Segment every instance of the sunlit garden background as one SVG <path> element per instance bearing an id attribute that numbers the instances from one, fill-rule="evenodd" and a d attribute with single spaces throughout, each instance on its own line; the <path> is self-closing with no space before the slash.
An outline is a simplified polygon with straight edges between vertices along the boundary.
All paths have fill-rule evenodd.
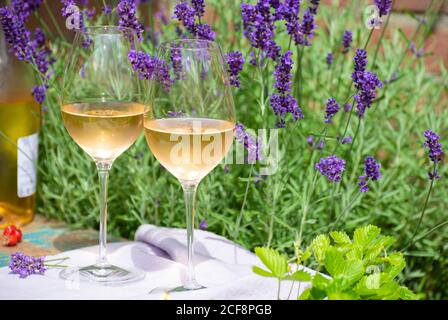
<path id="1" fill-rule="evenodd" d="M 239 86 L 233 88 L 238 121 L 249 131 L 249 142 L 257 146 L 256 129 L 277 129 L 279 157 L 277 170 L 270 175 L 262 175 L 260 171 L 268 165 L 263 160 L 253 164 L 224 164 L 217 167 L 200 185 L 197 204 L 197 226 L 222 235 L 250 249 L 261 246 L 274 248 L 291 258 L 301 253 L 317 235 L 340 229 L 351 235 L 356 228 L 371 224 L 381 228 L 382 234 L 397 238 L 391 248 L 404 254 L 407 264 L 398 281 L 425 299 L 448 299 L 448 228 L 448 202 L 445 157 L 438 155 L 430 159 L 424 131 L 431 130 L 438 134 L 443 148 L 447 145 L 448 60 L 433 55 L 433 49 L 446 44 L 446 38 L 432 36 L 439 24 L 445 21 L 443 0 L 429 1 L 424 11 L 417 13 L 404 10 L 399 13 L 375 15 L 374 1 L 300 1 L 299 23 L 306 29 L 305 20 L 312 20 L 302 38 L 296 39 L 290 36 L 287 14 L 278 9 L 280 3 L 291 3 L 295 1 L 207 0 L 204 14 L 199 21 L 210 25 L 224 54 L 239 51 L 244 59 L 243 69 L 239 75 Z M 46 98 L 42 105 L 37 201 L 38 214 L 65 221 L 75 228 L 98 228 L 98 185 L 94 163 L 71 139 L 65 130 L 61 118 L 56 87 L 62 76 L 72 35 L 60 17 L 50 18 L 60 14 L 61 3 L 45 1 L 33 18 L 47 33 L 49 49 L 54 60 Z M 112 170 L 109 191 L 109 233 L 131 239 L 138 226 L 145 223 L 174 227 L 185 227 L 184 205 L 180 185 L 151 155 L 142 136 L 124 155 L 117 159 Z M 140 49 L 154 56 L 161 41 L 191 35 L 183 20 L 172 14 L 176 1 L 138 1 L 138 16 L 144 30 Z M 357 49 L 367 50 L 366 70 L 376 74 L 381 84 L 373 88 L 374 98 L 362 113 L 358 105 L 362 89 L 353 84 L 354 60 Z M 102 1 L 75 1 L 82 11 L 85 25 L 118 24 L 117 1 L 105 1 L 113 10 L 105 14 Z M 279 47 L 278 58 L 270 51 L 253 45 L 259 41 L 250 34 L 259 27 L 263 3 L 268 15 L 272 15 L 272 39 Z M 346 162 L 340 177 L 323 177 L 315 165 L 322 159 L 333 155 Z M 281 63 L 287 60 L 286 51 L 291 51 L 291 88 L 285 92 L 276 85 Z M 294 108 L 281 112 L 272 96 L 280 96 L 291 94 L 302 114 Z M 381 165 L 380 176 L 365 171 L 365 160 L 370 155 Z M 258 144 L 261 159 L 269 159 L 268 141 L 261 139 Z M 253 19 L 241 13 L 242 3 L 261 6 L 243 6 L 246 10 L 260 10 Z M 408 20 L 407 30 L 398 23 L 404 19 Z M 316 262 L 308 261 L 307 266 L 316 268 Z M 432 37 L 431 45 L 426 40 Z"/>

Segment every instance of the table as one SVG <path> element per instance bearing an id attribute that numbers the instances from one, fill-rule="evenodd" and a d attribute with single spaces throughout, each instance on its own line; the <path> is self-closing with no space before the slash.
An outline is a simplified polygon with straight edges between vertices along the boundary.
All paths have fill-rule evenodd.
<path id="1" fill-rule="evenodd" d="M 41 215 L 36 215 L 31 223 L 22 227 L 23 237 L 22 242 L 13 247 L 0 246 L 0 267 L 8 265 L 10 254 L 17 251 L 21 251 L 28 255 L 37 256 L 42 256 L 53 255 L 65 251 L 81 248 L 98 244 L 98 231 L 91 229 L 72 229 L 65 223 L 51 219 L 46 218 Z M 124 239 L 116 237 L 112 237 L 109 242 L 125 241 Z"/>

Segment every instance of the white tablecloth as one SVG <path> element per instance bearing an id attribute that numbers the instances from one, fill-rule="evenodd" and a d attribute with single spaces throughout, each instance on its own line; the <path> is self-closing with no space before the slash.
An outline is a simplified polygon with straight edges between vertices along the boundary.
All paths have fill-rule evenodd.
<path id="1" fill-rule="evenodd" d="M 0 299 L 163 299 L 276 299 L 278 282 L 274 279 L 264 278 L 254 274 L 251 269 L 253 265 L 263 266 L 257 257 L 252 253 L 224 238 L 209 232 L 200 230 L 195 231 L 195 259 L 197 279 L 206 289 L 184 292 L 170 292 L 167 296 L 166 291 L 180 286 L 185 276 L 186 254 L 186 231 L 182 229 L 161 228 L 150 225 L 143 225 L 136 232 L 136 241 L 113 243 L 108 245 L 108 257 L 110 262 L 125 267 L 136 267 L 145 271 L 146 275 L 143 280 L 118 286 L 102 285 L 86 282 L 60 280 L 58 269 L 50 269 L 43 275 L 32 275 L 21 280 L 18 275 L 11 274 L 7 267 L 0 269 Z M 97 260 L 98 247 L 94 246 L 65 252 L 48 258 L 71 257 L 63 263 L 72 267 L 93 264 Z M 280 297 L 285 300 L 289 295 L 292 282 L 283 282 Z M 290 297 L 294 298 L 308 285 L 295 283 Z"/>

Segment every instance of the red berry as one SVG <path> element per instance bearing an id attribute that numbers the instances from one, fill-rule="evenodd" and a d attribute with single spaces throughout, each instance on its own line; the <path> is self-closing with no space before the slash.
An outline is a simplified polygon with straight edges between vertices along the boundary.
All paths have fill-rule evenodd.
<path id="1" fill-rule="evenodd" d="M 9 235 L 11 236 L 3 236 L 4 240 L 5 238 L 4 244 L 7 246 L 14 246 L 18 243 L 18 239 L 17 236 L 13 235 Z"/>
<path id="2" fill-rule="evenodd" d="M 13 232 L 17 230 L 16 226 L 14 225 L 9 225 L 4 229 L 3 234 L 5 236 L 10 236 Z"/>
<path id="3" fill-rule="evenodd" d="M 13 236 L 11 237 L 16 237 L 18 242 L 21 242 L 22 240 L 22 231 L 19 229 L 14 230 L 11 234 L 10 237 Z"/>

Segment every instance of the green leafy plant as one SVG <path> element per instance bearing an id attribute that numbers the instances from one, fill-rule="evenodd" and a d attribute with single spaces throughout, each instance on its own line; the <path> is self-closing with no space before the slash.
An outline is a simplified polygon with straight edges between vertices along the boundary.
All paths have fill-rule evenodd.
<path id="1" fill-rule="evenodd" d="M 407 300 L 417 299 L 417 295 L 406 287 L 401 285 L 397 278 L 406 266 L 405 259 L 402 252 L 394 251 L 388 252 L 395 239 L 390 236 L 381 235 L 381 228 L 371 225 L 355 229 L 352 239 L 345 232 L 333 231 L 329 235 L 323 234 L 317 236 L 303 253 L 297 255 L 297 265 L 303 261 L 313 260 L 317 272 L 313 275 L 303 270 L 299 270 L 291 273 L 287 258 L 274 249 L 257 247 L 254 251 L 269 271 L 254 266 L 253 271 L 261 276 L 278 278 L 280 291 L 281 281 L 289 280 L 311 283 L 311 287 L 304 290 L 297 299 L 304 300 L 315 300 L 328 299 L 332 300 L 401 299 Z"/>

